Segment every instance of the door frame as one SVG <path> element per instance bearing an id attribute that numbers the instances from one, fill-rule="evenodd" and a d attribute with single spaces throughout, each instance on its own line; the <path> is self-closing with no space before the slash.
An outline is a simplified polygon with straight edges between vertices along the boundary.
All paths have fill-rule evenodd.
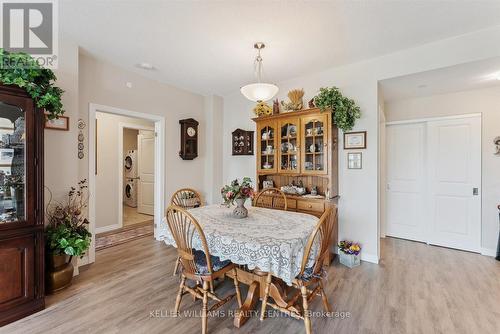
<path id="1" fill-rule="evenodd" d="M 385 127 L 396 125 L 419 123 L 427 124 L 428 122 L 446 120 L 460 119 L 473 118 L 479 118 L 481 125 L 480 130 L 481 155 L 480 153 L 481 166 L 482 164 L 482 113 L 471 113 L 469 114 L 465 114 L 445 116 L 435 117 L 431 117 L 412 119 L 397 121 L 393 121 L 385 122 Z M 482 213 L 482 202 L 483 198 L 482 189 L 482 169 L 481 167 L 480 184 L 481 208 L 481 212 L 479 222 L 481 235 L 479 247 L 479 253 L 483 255 L 488 255 L 482 247 L 482 232 L 483 228 Z M 382 191 L 386 192 L 387 180 L 386 180 L 385 184 L 380 184 L 380 187 L 383 187 Z M 425 229 L 427 232 L 429 231 L 428 226 L 430 220 L 426 219 L 425 224 Z M 387 222 L 385 219 L 382 223 L 382 230 L 386 231 L 386 226 Z M 381 207 L 385 216 L 387 209 L 387 203 L 385 203 L 384 207 Z M 429 181 L 426 175 L 426 180 L 424 180 L 426 188 L 430 187 L 428 186 Z M 383 158 L 385 158 L 386 167 L 388 162 L 387 159 L 387 155 Z M 386 138 L 385 146 L 387 147 L 387 140 Z M 429 241 L 425 242 L 430 245 Z M 386 237 L 381 235 L 378 237 Z M 426 159 L 427 157 L 427 151 L 426 153 Z"/>
<path id="2" fill-rule="evenodd" d="M 123 177 L 123 162 L 124 158 L 123 143 L 123 135 L 124 129 L 144 130 L 149 131 L 155 131 L 155 128 L 150 126 L 145 126 L 131 123 L 119 122 L 118 125 L 118 167 L 118 216 L 118 223 L 111 226 L 115 228 L 119 228 L 123 227 Z M 137 160 L 135 163 L 138 164 Z M 156 146 L 156 140 L 155 143 Z M 156 150 L 155 153 L 156 156 Z"/>
<path id="3" fill-rule="evenodd" d="M 96 132 L 96 113 L 99 112 L 148 120 L 154 122 L 155 140 L 155 189 L 154 194 L 155 198 L 154 227 L 154 238 L 159 241 L 159 228 L 163 215 L 165 204 L 165 117 L 157 115 L 139 112 L 92 103 L 89 103 L 89 133 L 88 141 L 89 151 L 88 155 L 89 201 L 88 214 L 90 223 L 88 228 L 92 234 L 92 240 L 89 250 L 88 263 L 95 262 L 95 187 L 95 174 Z M 120 171 L 122 169 L 120 160 Z"/>

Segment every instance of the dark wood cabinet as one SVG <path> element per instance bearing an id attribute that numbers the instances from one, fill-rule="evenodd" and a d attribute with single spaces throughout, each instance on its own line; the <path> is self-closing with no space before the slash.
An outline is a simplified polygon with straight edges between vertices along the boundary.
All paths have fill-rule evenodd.
<path id="1" fill-rule="evenodd" d="M 35 107 L 33 101 L 24 90 L 16 87 L 0 85 L 0 327 L 44 308 L 44 232 L 43 206 L 43 136 L 44 114 Z"/>
<path id="2" fill-rule="evenodd" d="M 240 129 L 236 129 L 236 130 L 232 132 L 232 155 L 254 155 L 254 131 L 248 131 Z"/>

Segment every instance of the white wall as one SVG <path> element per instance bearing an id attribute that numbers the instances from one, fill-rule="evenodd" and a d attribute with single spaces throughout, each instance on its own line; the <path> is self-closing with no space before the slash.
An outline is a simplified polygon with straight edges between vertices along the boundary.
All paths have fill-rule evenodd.
<path id="1" fill-rule="evenodd" d="M 200 148 L 205 150 L 207 158 L 205 161 L 205 184 L 206 194 L 204 201 L 210 204 L 221 202 L 220 190 L 223 184 L 222 179 L 223 158 L 222 153 L 223 127 L 223 99 L 219 96 L 212 95 L 205 97 L 206 129 L 206 140 Z"/>
<path id="2" fill-rule="evenodd" d="M 363 170 L 346 170 L 346 153 L 343 149 L 342 133 L 339 142 L 339 188 L 340 192 L 339 207 L 339 237 L 357 240 L 363 244 L 362 258 L 369 261 L 378 262 L 378 221 L 378 165 L 379 161 L 378 138 L 379 126 L 378 103 L 378 81 L 385 79 L 497 56 L 500 56 L 500 44 L 492 42 L 500 39 L 500 27 L 489 29 L 432 43 L 362 62 L 306 75 L 277 84 L 280 89 L 279 98 L 283 99 L 289 90 L 295 88 L 304 88 L 306 92 L 305 102 L 315 95 L 320 87 L 334 85 L 340 87 L 344 94 L 356 100 L 362 111 L 362 117 L 358 122 L 354 130 L 367 130 L 367 149 L 363 151 Z M 247 101 L 236 88 L 235 91 L 224 96 L 223 173 L 223 182 L 242 175 L 255 176 L 255 156 L 243 157 L 232 157 L 230 147 L 231 139 L 230 134 L 235 128 L 256 129 L 250 118 L 254 103 Z"/>
<path id="3" fill-rule="evenodd" d="M 118 172 L 119 166 L 123 166 L 119 157 L 119 123 L 125 123 L 154 127 L 154 123 L 144 120 L 98 112 L 96 113 L 97 123 L 97 168 L 95 196 L 96 232 L 104 231 L 107 226 L 120 224 L 119 219 L 119 211 L 123 207 L 118 205 L 119 192 L 123 192 L 123 189 L 119 189 Z M 136 143 L 137 141 L 137 129 L 136 132 Z"/>
<path id="4" fill-rule="evenodd" d="M 97 59 L 85 52 L 80 52 L 79 73 L 79 104 L 80 116 L 88 121 L 88 112 L 89 102 L 138 112 L 164 116 L 166 120 L 165 147 L 165 159 L 166 165 L 165 176 L 165 199 L 169 200 L 174 191 L 182 187 L 191 187 L 199 190 L 206 196 L 207 191 L 204 187 L 204 170 L 207 157 L 205 150 L 201 149 L 206 138 L 206 120 L 204 108 L 204 97 L 175 87 L 154 81 Z M 200 147 L 198 157 L 191 161 L 183 161 L 178 154 L 180 147 L 180 130 L 179 119 L 193 118 L 199 121 L 199 135 Z M 87 158 L 80 161 L 80 170 L 83 175 L 88 175 L 88 162 Z M 126 86 L 127 81 L 133 84 L 131 89 Z"/>
<path id="5" fill-rule="evenodd" d="M 475 90 L 395 101 L 386 103 L 386 110 L 387 122 L 413 119 L 478 113 L 482 113 L 482 239 L 481 244 L 484 254 L 495 255 L 498 236 L 498 213 L 497 206 L 500 202 L 500 157 L 494 155 L 495 149 L 493 139 L 500 135 L 500 86 L 486 89 Z"/>
<path id="6" fill-rule="evenodd" d="M 79 114 L 78 109 L 78 48 L 76 44 L 62 35 L 60 35 L 58 69 L 54 71 L 57 77 L 56 85 L 60 87 L 65 91 L 62 97 L 62 100 L 65 111 L 65 115 L 69 117 L 69 131 L 61 131 L 46 129 L 44 132 L 44 163 L 45 161 L 44 178 L 45 186 L 50 189 L 55 200 L 59 201 L 65 198 L 71 186 L 76 186 L 79 179 L 78 160 L 77 154 L 78 146 L 77 138 L 78 134 L 77 122 Z M 45 200 L 46 204 L 50 199 L 49 192 L 45 191 Z"/>

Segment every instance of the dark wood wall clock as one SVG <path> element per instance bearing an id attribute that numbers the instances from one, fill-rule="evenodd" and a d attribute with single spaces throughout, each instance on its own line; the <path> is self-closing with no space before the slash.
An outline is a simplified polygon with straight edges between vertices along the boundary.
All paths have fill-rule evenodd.
<path id="1" fill-rule="evenodd" d="M 181 127 L 181 147 L 179 152 L 179 156 L 184 160 L 192 160 L 198 156 L 198 128 L 199 122 L 191 118 L 187 119 L 179 120 Z"/>

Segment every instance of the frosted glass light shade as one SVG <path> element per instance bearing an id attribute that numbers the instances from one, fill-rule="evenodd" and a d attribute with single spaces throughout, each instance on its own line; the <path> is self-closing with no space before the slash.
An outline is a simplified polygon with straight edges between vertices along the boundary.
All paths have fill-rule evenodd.
<path id="1" fill-rule="evenodd" d="M 264 83 L 253 83 L 255 84 L 250 84 L 243 86 L 240 90 L 243 95 L 248 99 L 255 102 L 267 101 L 271 99 L 278 93 L 279 89 L 276 85 L 272 84 Z"/>

